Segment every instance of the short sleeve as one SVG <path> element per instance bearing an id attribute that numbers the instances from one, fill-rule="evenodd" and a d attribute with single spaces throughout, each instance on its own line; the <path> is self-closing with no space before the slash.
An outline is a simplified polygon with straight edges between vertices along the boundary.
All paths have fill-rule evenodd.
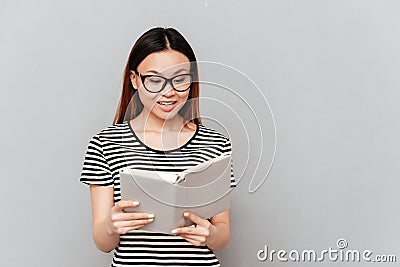
<path id="1" fill-rule="evenodd" d="M 109 165 L 104 156 L 102 145 L 100 139 L 98 135 L 94 135 L 89 141 L 81 172 L 80 178 L 80 182 L 87 184 L 94 184 L 104 186 L 113 186 L 114 184 L 112 176 Z"/>
<path id="2" fill-rule="evenodd" d="M 226 138 L 226 141 L 224 145 L 224 152 L 228 154 L 232 154 L 232 146 L 229 138 Z M 233 171 L 233 158 L 231 158 L 231 188 L 238 186 L 237 185 L 237 183 L 236 183 Z"/>

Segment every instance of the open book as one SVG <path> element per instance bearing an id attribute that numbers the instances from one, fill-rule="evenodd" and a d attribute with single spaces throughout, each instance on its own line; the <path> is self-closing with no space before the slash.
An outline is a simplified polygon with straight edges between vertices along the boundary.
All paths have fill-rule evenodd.
<path id="1" fill-rule="evenodd" d="M 182 217 L 185 211 L 190 211 L 205 219 L 209 218 L 225 210 L 230 208 L 230 193 L 231 189 L 230 185 L 231 171 L 231 154 L 216 157 L 178 173 L 171 172 L 155 171 L 133 169 L 126 167 L 121 170 L 120 174 L 121 196 L 123 200 L 129 199 L 140 203 L 139 207 L 125 208 L 124 212 L 145 212 L 155 214 L 154 221 L 139 229 L 151 231 L 170 233 L 171 230 L 177 227 L 188 226 L 194 223 Z"/>

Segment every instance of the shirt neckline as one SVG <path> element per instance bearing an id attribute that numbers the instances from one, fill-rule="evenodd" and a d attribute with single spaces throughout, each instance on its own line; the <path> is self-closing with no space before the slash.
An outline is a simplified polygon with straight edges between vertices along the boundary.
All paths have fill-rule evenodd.
<path id="1" fill-rule="evenodd" d="M 130 131 L 138 142 L 142 145 L 148 150 L 153 151 L 159 153 L 166 153 L 177 151 L 182 149 L 186 147 L 197 135 L 199 131 L 200 125 L 196 124 L 196 128 L 195 132 L 187 142 L 181 146 L 173 149 L 167 150 L 161 150 L 153 148 L 147 145 L 138 137 L 133 129 L 129 120 L 125 121 L 125 122 L 128 126 L 130 130 Z"/>

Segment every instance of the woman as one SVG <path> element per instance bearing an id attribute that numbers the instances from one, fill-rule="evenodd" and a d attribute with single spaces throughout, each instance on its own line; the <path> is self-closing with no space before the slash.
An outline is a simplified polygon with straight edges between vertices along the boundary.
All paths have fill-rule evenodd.
<path id="1" fill-rule="evenodd" d="M 89 142 L 81 174 L 80 181 L 90 185 L 93 217 L 93 238 L 96 245 L 103 252 L 115 251 L 111 266 L 221 266 L 213 251 L 223 248 L 227 244 L 230 234 L 230 211 L 227 210 L 208 219 L 202 218 L 193 213 L 187 212 L 183 215 L 194 223 L 194 227 L 183 227 L 175 229 L 169 234 L 145 231 L 140 228 L 157 219 L 157 214 L 139 213 L 140 212 L 126 213 L 122 209 L 141 205 L 128 199 L 121 200 L 119 178 L 119 171 L 124 167 L 178 172 L 224 153 L 231 153 L 231 144 L 229 138 L 216 131 L 203 125 L 199 116 L 199 89 L 197 63 L 193 50 L 183 36 L 176 29 L 159 27 L 148 30 L 136 42 L 132 49 L 125 69 L 122 92 L 114 123 L 93 136 Z M 231 187 L 236 186 L 231 165 Z"/>

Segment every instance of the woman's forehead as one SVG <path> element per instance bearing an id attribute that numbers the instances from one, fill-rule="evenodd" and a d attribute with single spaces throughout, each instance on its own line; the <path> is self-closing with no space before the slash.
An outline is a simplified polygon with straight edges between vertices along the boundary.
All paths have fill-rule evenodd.
<path id="1" fill-rule="evenodd" d="M 190 72 L 190 64 L 189 60 L 183 53 L 173 50 L 164 50 L 166 51 L 156 52 L 152 53 L 145 58 L 138 66 L 138 71 L 142 73 L 146 72 L 160 74 L 174 74 L 185 71 Z"/>

